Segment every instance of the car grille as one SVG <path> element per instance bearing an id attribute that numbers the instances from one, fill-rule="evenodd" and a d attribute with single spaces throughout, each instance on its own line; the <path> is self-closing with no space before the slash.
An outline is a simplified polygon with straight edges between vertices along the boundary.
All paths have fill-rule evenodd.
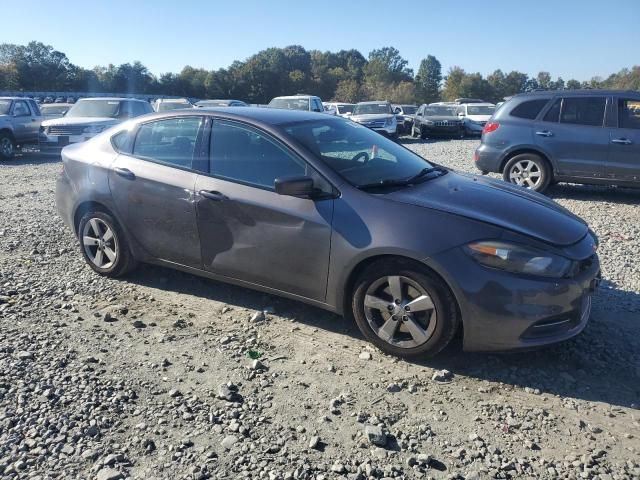
<path id="1" fill-rule="evenodd" d="M 361 124 L 369 128 L 380 128 L 384 127 L 385 121 L 386 120 L 376 120 L 372 121 L 364 122 Z"/>
<path id="2" fill-rule="evenodd" d="M 447 126 L 452 127 L 461 125 L 459 121 L 448 121 L 444 120 L 446 121 L 438 121 L 434 122 L 434 125 L 437 126 Z"/>
<path id="3" fill-rule="evenodd" d="M 50 126 L 45 129 L 45 133 L 48 135 L 81 135 L 86 126 L 80 125 L 67 125 L 63 126 Z"/>

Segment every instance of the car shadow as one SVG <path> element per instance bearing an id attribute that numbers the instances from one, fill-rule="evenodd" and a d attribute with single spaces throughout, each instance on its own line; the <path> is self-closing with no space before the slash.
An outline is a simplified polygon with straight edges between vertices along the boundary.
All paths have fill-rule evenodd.
<path id="1" fill-rule="evenodd" d="M 398 138 L 398 143 L 403 145 L 426 144 L 440 143 L 444 142 L 459 141 L 463 141 L 478 142 L 480 138 L 474 137 L 466 137 L 462 139 L 455 137 L 433 137 L 425 139 L 416 138 L 408 136 Z"/>
<path id="2" fill-rule="evenodd" d="M 555 200 L 571 200 L 598 201 L 623 204 L 635 205 L 640 204 L 640 189 L 612 186 L 572 184 L 559 183 L 551 186 L 545 192 L 546 195 Z"/>
<path id="3" fill-rule="evenodd" d="M 448 347 L 433 359 L 422 358 L 401 360 L 415 365 L 435 369 L 447 369 L 457 377 L 469 377 L 488 382 L 489 391 L 501 383 L 501 388 L 524 389 L 532 393 L 546 393 L 570 399 L 584 400 L 628 407 L 640 399 L 640 365 L 638 361 L 640 349 L 640 295 L 634 292 L 626 291 L 605 280 L 595 296 L 591 321 L 580 335 L 566 342 L 535 350 L 499 354 L 466 352 L 462 351 L 462 335 L 457 336 Z M 125 280 L 160 290 L 166 290 L 220 302 L 237 307 L 255 310 L 261 310 L 268 306 L 274 308 L 278 315 L 333 333 L 366 341 L 353 322 L 337 315 L 299 302 L 203 278 L 157 266 L 144 265 Z M 611 305 L 616 305 L 616 310 L 611 310 Z"/>
<path id="4" fill-rule="evenodd" d="M 60 154 L 56 154 L 58 155 L 41 153 L 37 151 L 24 151 L 16 154 L 12 160 L 4 161 L 0 165 L 7 166 L 16 166 L 39 165 L 54 163 L 60 163 L 61 159 Z"/>

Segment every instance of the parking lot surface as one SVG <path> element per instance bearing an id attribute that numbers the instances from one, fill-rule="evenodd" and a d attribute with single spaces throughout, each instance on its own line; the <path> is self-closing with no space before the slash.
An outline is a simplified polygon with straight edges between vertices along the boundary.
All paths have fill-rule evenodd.
<path id="1" fill-rule="evenodd" d="M 0 477 L 5 478 L 294 478 L 575 478 L 628 479 L 640 477 L 640 212 L 640 190 L 556 184 L 546 194 L 587 221 L 599 237 L 604 280 L 595 297 L 592 318 L 584 332 L 572 341 L 538 351 L 499 355 L 462 353 L 459 338 L 434 360 L 406 361 L 382 354 L 365 341 L 351 323 L 333 314 L 291 301 L 157 267 L 143 266 L 122 280 L 100 278 L 85 265 L 73 235 L 64 228 L 55 211 L 54 191 L 60 160 L 35 154 L 25 154 L 0 165 Z M 478 140 L 423 141 L 406 138 L 401 142 L 426 158 L 459 170 L 475 173 L 472 156 Z"/>

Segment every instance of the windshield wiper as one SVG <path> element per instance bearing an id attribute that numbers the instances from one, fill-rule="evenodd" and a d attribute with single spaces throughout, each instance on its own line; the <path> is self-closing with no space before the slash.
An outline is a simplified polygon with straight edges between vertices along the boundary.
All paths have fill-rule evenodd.
<path id="1" fill-rule="evenodd" d="M 442 167 L 437 166 L 435 167 L 426 167 L 416 174 L 408 178 L 402 179 L 384 179 L 378 182 L 366 184 L 356 185 L 357 189 L 367 189 L 400 186 L 405 186 L 414 184 L 421 180 L 423 181 L 429 179 L 428 176 L 437 172 L 438 174 L 431 177 L 432 178 L 436 178 L 447 173 L 449 171 Z"/>

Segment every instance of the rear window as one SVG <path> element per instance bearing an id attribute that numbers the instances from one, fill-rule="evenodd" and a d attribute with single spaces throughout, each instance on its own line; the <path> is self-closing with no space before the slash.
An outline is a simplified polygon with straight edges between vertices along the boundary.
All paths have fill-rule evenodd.
<path id="1" fill-rule="evenodd" d="M 535 119 L 550 99 L 546 99 L 538 99 L 526 101 L 521 103 L 511 110 L 510 115 L 514 117 L 526 119 Z"/>

